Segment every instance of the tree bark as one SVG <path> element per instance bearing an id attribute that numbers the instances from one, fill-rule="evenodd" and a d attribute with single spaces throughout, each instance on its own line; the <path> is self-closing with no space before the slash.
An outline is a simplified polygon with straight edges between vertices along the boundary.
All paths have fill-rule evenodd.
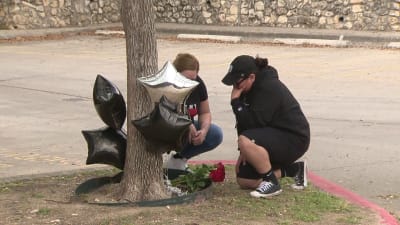
<path id="1" fill-rule="evenodd" d="M 156 147 L 151 143 L 145 140 L 132 124 L 131 121 L 142 117 L 148 114 L 154 106 L 151 102 L 144 88 L 137 81 L 137 77 L 146 76 L 156 73 L 158 67 L 157 58 L 157 47 L 154 17 L 153 0 L 123 0 L 121 17 L 126 37 L 127 73 L 127 148 L 125 164 L 120 193 L 121 200 L 135 201 L 161 199 L 167 197 L 163 181 L 162 164 L 162 154 L 149 150 Z"/>

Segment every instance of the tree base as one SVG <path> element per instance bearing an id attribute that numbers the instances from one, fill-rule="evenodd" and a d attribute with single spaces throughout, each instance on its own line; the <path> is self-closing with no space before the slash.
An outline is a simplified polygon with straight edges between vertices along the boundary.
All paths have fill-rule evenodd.
<path id="1" fill-rule="evenodd" d="M 206 200 L 212 197 L 212 182 L 210 181 L 205 188 L 199 191 L 181 196 L 178 196 L 164 199 L 154 200 L 150 200 L 134 202 L 125 201 L 111 202 L 94 202 L 87 201 L 88 204 L 102 205 L 111 206 L 133 206 L 152 207 L 172 205 L 188 203 L 199 202 Z M 122 178 L 123 172 L 121 172 L 111 177 L 103 177 L 93 178 L 86 181 L 80 184 L 75 190 L 75 195 L 77 196 L 90 193 L 106 185 L 111 184 L 115 184 L 120 182 Z M 168 177 L 174 177 L 178 176 L 184 172 L 172 170 L 168 172 Z"/>

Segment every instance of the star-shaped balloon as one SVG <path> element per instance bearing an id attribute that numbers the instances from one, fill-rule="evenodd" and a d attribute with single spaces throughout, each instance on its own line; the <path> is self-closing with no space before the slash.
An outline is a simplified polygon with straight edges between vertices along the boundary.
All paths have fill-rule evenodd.
<path id="1" fill-rule="evenodd" d="M 199 83 L 196 81 L 187 78 L 178 72 L 172 64 L 171 62 L 167 61 L 162 68 L 162 69 L 155 74 L 149 76 L 143 77 L 138 78 L 138 81 L 143 84 L 147 91 L 153 103 L 157 103 L 164 94 L 167 98 L 171 101 L 179 105 L 183 104 L 184 100 Z"/>
<path id="2" fill-rule="evenodd" d="M 98 114 L 105 124 L 115 129 L 121 129 L 123 125 L 126 118 L 126 107 L 125 102 L 123 96 L 117 87 L 117 86 L 102 76 L 101 75 L 97 75 L 93 90 L 93 99 L 95 108 Z"/>
<path id="3" fill-rule="evenodd" d="M 110 127 L 105 127 L 100 129 L 94 130 L 83 130 L 82 133 L 87 143 L 88 147 L 88 156 L 85 164 L 98 164 L 96 163 L 112 165 L 122 170 L 124 166 L 126 151 L 127 140 L 126 139 L 126 134 L 121 130 L 116 130 Z"/>
<path id="4" fill-rule="evenodd" d="M 136 120 L 132 120 L 132 122 L 135 126 L 143 135 L 147 139 L 156 143 L 164 145 L 170 148 L 164 150 L 167 151 L 173 149 L 178 152 L 186 145 L 189 131 L 189 127 L 192 122 L 186 115 L 180 114 L 176 112 L 176 108 L 174 104 L 169 101 L 164 95 L 155 106 L 155 107 L 151 113 L 144 117 Z"/>

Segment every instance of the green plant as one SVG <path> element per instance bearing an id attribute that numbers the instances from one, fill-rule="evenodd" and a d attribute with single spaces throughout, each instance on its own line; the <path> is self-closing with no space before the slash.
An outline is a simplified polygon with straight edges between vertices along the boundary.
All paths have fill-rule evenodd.
<path id="1" fill-rule="evenodd" d="M 43 194 L 39 193 L 33 193 L 31 196 L 34 198 L 44 198 L 45 196 Z"/>
<path id="2" fill-rule="evenodd" d="M 172 185 L 179 188 L 183 191 L 187 191 L 189 193 L 195 192 L 204 189 L 209 183 L 210 185 L 211 180 L 209 177 L 209 173 L 216 167 L 203 164 L 203 165 L 192 168 L 192 172 L 187 174 L 181 175 L 171 181 Z"/>
<path id="3" fill-rule="evenodd" d="M 37 214 L 42 215 L 49 215 L 50 211 L 50 209 L 48 208 L 40 208 L 38 212 L 37 213 Z"/>

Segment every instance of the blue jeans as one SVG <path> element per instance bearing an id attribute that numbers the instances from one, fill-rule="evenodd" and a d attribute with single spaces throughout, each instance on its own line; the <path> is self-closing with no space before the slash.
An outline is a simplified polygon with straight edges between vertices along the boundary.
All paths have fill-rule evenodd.
<path id="1" fill-rule="evenodd" d="M 222 142 L 223 138 L 223 136 L 221 128 L 214 124 L 211 124 L 207 134 L 203 143 L 200 145 L 195 146 L 191 144 L 187 144 L 180 153 L 181 156 L 187 159 L 189 159 L 195 156 L 200 154 L 211 150 L 215 148 Z M 197 129 L 200 129 L 200 126 L 197 120 L 193 122 L 195 123 L 194 124 Z"/>

